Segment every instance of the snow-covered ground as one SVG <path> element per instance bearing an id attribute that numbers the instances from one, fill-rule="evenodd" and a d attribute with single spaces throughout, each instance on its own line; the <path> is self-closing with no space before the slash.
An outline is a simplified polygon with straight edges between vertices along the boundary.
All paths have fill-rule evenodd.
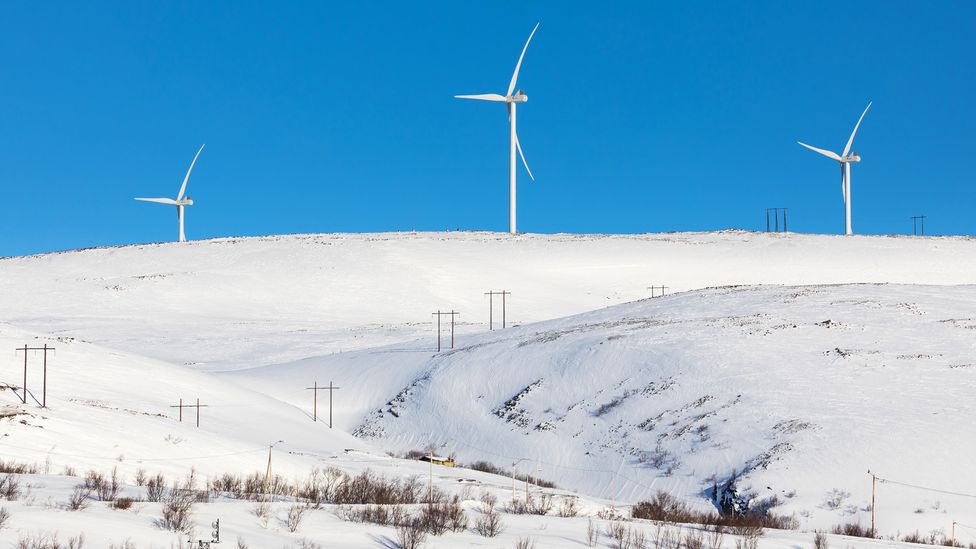
<path id="1" fill-rule="evenodd" d="M 56 346 L 48 371 L 48 409 L 22 405 L 12 389 L 0 390 L 0 459 L 39 463 L 35 501 L 1 502 L 13 515 L 0 543 L 29 531 L 58 529 L 66 538 L 78 525 L 99 547 L 128 538 L 165 547 L 171 539 L 152 526 L 159 505 L 142 503 L 137 514 L 98 507 L 75 513 L 56 509 L 76 480 L 56 475 L 66 466 L 107 471 L 114 466 L 129 480 L 140 468 L 177 478 L 193 467 L 201 474 L 264 471 L 271 442 L 275 472 L 300 478 L 316 467 L 335 466 L 354 474 L 368 467 L 390 476 L 427 473 L 426 466 L 384 455 L 433 443 L 467 461 L 482 459 L 554 480 L 562 488 L 580 493 L 589 512 L 646 498 L 660 487 L 704 509 L 707 489 L 739 472 L 738 491 L 783 500 L 779 513 L 795 513 L 804 529 L 869 520 L 870 469 L 896 481 L 976 495 L 976 477 L 967 471 L 976 447 L 970 424 L 974 409 L 976 298 L 976 241 L 966 238 L 843 237 L 725 232 L 628 236 L 524 235 L 515 238 L 491 233 L 299 235 L 95 249 L 0 260 L 0 348 L 8 349 L 0 382 L 20 387 L 24 344 Z M 976 498 L 879 483 L 878 522 L 882 534 L 945 529 L 976 514 Z M 514 539 L 531 534 L 540 548 L 582 544 L 587 519 L 507 517 L 504 537 L 489 541 L 470 532 L 431 540 L 430 547 L 511 546 Z M 280 547 L 303 537 L 278 526 L 262 527 L 245 504 L 221 501 L 199 506 L 202 532 L 213 514 L 256 547 Z M 343 522 L 328 508 L 310 515 L 304 535 L 329 547 L 384 547 L 393 530 Z M 336 381 L 335 430 L 311 419 L 311 384 Z M 456 349 L 436 354 L 431 311 L 461 311 Z M 510 488 L 507 479 L 461 469 L 437 468 L 436 484 L 455 491 L 461 477 L 500 493 Z M 486 290 L 511 290 L 507 311 L 511 328 L 489 332 Z M 760 544 L 764 549 L 809 544 L 808 534 L 771 532 Z M 40 354 L 31 353 L 28 386 L 41 399 Z M 203 402 L 199 429 L 190 409 L 178 423 L 172 404 Z M 666 298 L 646 299 L 652 285 L 670 287 Z M 837 545 L 876 546 L 872 541 L 836 540 Z M 976 532 L 958 529 L 961 541 L 976 541 Z M 325 416 L 328 395 L 320 393 L 319 414 Z"/>

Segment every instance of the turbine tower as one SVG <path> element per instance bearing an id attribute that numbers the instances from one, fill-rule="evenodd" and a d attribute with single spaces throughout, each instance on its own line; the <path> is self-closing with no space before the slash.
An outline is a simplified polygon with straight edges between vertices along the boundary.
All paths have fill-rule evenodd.
<path id="1" fill-rule="evenodd" d="M 839 162 L 841 169 L 842 189 L 843 199 L 845 204 L 846 234 L 849 235 L 853 234 L 852 228 L 851 209 L 851 163 L 856 163 L 861 161 L 861 157 L 855 152 L 851 151 L 852 144 L 856 133 L 863 118 L 873 102 L 869 102 L 858 121 L 841 155 L 835 153 L 827 150 L 817 148 L 798 141 L 800 145 Z"/>
<path id="2" fill-rule="evenodd" d="M 507 91 L 505 96 L 497 94 L 458 95 L 454 98 L 502 102 L 507 103 L 508 109 L 510 129 L 510 163 L 509 172 L 510 194 L 510 228 L 509 232 L 513 235 L 517 233 L 516 216 L 516 150 L 521 158 L 530 178 L 534 181 L 534 177 L 526 162 L 517 136 L 516 125 L 516 104 L 525 103 L 528 99 L 522 90 L 518 90 L 513 96 L 520 68 L 524 55 L 531 40 L 539 25 L 537 23 L 525 44 L 517 63 Z"/>
<path id="3" fill-rule="evenodd" d="M 179 227 L 179 242 L 186 242 L 184 230 L 184 207 L 192 205 L 193 201 L 187 196 L 185 196 L 186 186 L 193 168 L 197 159 L 205 146 L 205 143 L 197 152 L 192 161 L 183 181 L 178 195 L 176 199 L 162 198 L 135 198 L 135 200 L 166 204 L 175 206 L 177 210 Z"/>

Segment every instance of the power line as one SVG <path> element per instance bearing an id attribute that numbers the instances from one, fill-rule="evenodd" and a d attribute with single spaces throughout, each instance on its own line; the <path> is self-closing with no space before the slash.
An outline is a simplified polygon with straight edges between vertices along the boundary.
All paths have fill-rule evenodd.
<path id="1" fill-rule="evenodd" d="M 912 484 L 893 480 L 880 477 L 876 477 L 878 482 L 892 484 L 916 489 L 949 495 L 972 498 L 976 499 L 976 494 L 970 494 L 939 489 Z"/>

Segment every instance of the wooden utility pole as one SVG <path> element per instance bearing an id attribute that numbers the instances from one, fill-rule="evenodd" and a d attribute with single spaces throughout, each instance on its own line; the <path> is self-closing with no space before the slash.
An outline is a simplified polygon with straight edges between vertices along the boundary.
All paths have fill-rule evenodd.
<path id="1" fill-rule="evenodd" d="M 333 425 L 333 396 L 334 390 L 340 389 L 340 387 L 334 386 L 331 380 L 327 388 L 323 388 L 329 390 L 329 428 L 332 429 Z"/>
<path id="2" fill-rule="evenodd" d="M 28 392 L 27 385 L 28 351 L 43 351 L 43 383 L 41 407 L 46 408 L 46 391 L 47 369 L 47 359 L 48 351 L 53 351 L 56 349 L 45 344 L 41 347 L 30 347 L 26 344 L 21 348 L 17 348 L 16 352 L 24 352 L 23 380 L 23 392 L 22 401 L 26 405 Z M 36 396 L 34 398 L 36 403 Z"/>
<path id="3" fill-rule="evenodd" d="M 183 403 L 182 399 L 183 398 L 179 399 L 179 404 L 176 406 L 169 406 L 172 408 L 178 408 L 179 410 L 178 421 L 182 423 L 182 410 L 184 406 Z"/>
<path id="4" fill-rule="evenodd" d="M 652 290 L 651 298 L 662 297 L 666 294 L 666 290 L 670 288 L 665 286 L 652 286 L 648 288 Z M 657 290 L 660 289 L 660 295 L 657 295 Z"/>
<path id="5" fill-rule="evenodd" d="M 460 313 L 455 311 L 445 312 L 438 310 L 438 311 L 431 314 L 437 316 L 437 351 L 441 352 L 441 316 L 450 316 L 451 320 L 451 348 L 454 348 L 455 317 L 460 315 Z"/>
<path id="6" fill-rule="evenodd" d="M 920 216 L 912 216 L 913 224 L 913 236 L 924 236 L 924 221 L 926 217 L 924 214 Z M 919 231 L 919 226 L 920 224 L 921 231 Z"/>
<path id="7" fill-rule="evenodd" d="M 182 422 L 182 408 L 196 408 L 196 427 L 200 427 L 200 408 L 209 406 L 200 404 L 199 398 L 196 399 L 196 404 L 183 404 L 183 401 L 181 397 L 178 405 L 169 407 L 174 408 L 179 408 L 179 421 Z"/>
<path id="8" fill-rule="evenodd" d="M 313 421 L 317 421 L 317 396 L 318 390 L 324 390 L 326 387 L 319 387 L 316 380 L 311 388 L 306 388 L 306 390 L 313 390 Z"/>
<path id="9" fill-rule="evenodd" d="M 876 534 L 875 509 L 876 493 L 876 483 L 877 479 L 876 475 L 872 473 L 869 469 L 868 472 L 872 479 L 871 500 L 871 535 L 873 538 Z"/>
<path id="10" fill-rule="evenodd" d="M 489 296 L 489 329 L 493 331 L 493 295 L 500 295 L 502 298 L 502 328 L 506 328 L 505 300 L 506 296 L 511 294 L 506 289 L 501 291 L 490 291 L 485 293 L 485 295 Z"/>

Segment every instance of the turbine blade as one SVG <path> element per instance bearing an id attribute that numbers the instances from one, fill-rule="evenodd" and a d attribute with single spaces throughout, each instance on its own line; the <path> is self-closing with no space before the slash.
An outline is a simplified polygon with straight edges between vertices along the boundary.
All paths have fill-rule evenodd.
<path id="1" fill-rule="evenodd" d="M 180 200 L 183 198 L 187 184 L 189 178 L 196 161 L 206 144 L 203 144 L 196 154 L 186 174 L 181 187 L 180 191 L 176 200 Z"/>
<path id="2" fill-rule="evenodd" d="M 525 53 L 530 42 L 540 23 L 537 23 L 530 35 L 524 46 L 516 66 L 506 95 L 511 96 L 515 88 L 522 61 Z"/>
<path id="3" fill-rule="evenodd" d="M 172 205 L 177 205 L 178 203 L 177 201 L 172 199 L 166 198 L 134 198 L 135 200 L 142 201 L 158 203 Z"/>
<path id="4" fill-rule="evenodd" d="M 863 118 L 873 102 L 869 102 L 858 121 L 847 143 L 842 156 L 846 157 L 850 151 L 855 135 Z"/>
<path id="5" fill-rule="evenodd" d="M 455 98 L 480 100 L 493 101 L 503 102 L 506 100 L 504 96 L 497 94 L 478 94 L 474 95 L 458 95 L 454 96 Z"/>
<path id="6" fill-rule="evenodd" d="M 534 181 L 534 177 L 525 159 L 517 134 L 516 133 L 515 141 L 517 150 L 528 173 L 530 179 Z"/>
<path id="7" fill-rule="evenodd" d="M 827 150 L 817 148 L 798 141 L 797 143 L 804 147 L 837 161 L 841 161 L 843 159 L 835 153 Z"/>

